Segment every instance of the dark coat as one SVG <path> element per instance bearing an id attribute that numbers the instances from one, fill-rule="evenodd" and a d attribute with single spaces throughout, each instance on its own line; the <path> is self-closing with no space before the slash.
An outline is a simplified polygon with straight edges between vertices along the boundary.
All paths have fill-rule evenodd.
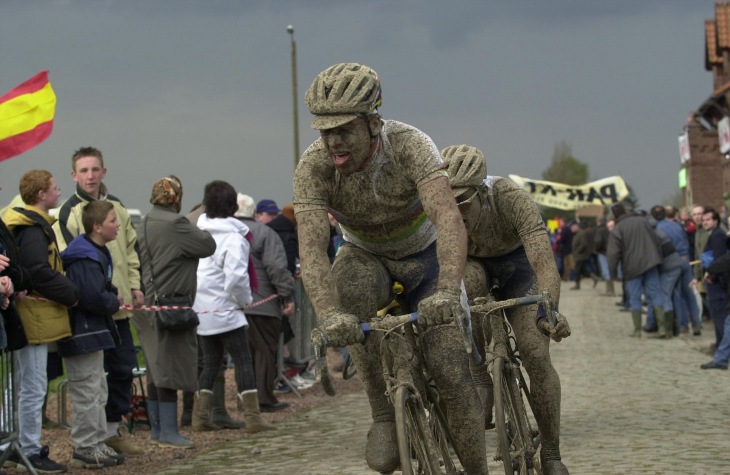
<path id="1" fill-rule="evenodd" d="M 660 239 L 646 217 L 635 215 L 622 215 L 617 221 L 616 225 L 610 233 L 607 251 L 607 257 L 611 278 L 616 279 L 618 262 L 621 262 L 624 280 L 629 280 L 637 277 L 662 263 L 662 257 L 660 249 Z"/>
<path id="2" fill-rule="evenodd" d="M 565 225 L 559 229 L 558 236 L 556 242 L 556 253 L 561 256 L 565 256 L 572 253 L 572 244 L 573 234 L 571 230 L 569 225 Z"/>
<path id="3" fill-rule="evenodd" d="M 32 291 L 31 275 L 27 269 L 21 265 L 19 247 L 14 237 L 1 218 L 0 221 L 0 244 L 2 248 L 1 252 L 10 259 L 9 265 L 0 275 L 9 277 L 12 281 L 15 292 Z M 11 296 L 9 306 L 5 309 L 0 309 L 2 315 L 0 338 L 0 349 L 18 350 L 28 344 L 18 311 L 15 306 L 14 300 Z"/>
<path id="4" fill-rule="evenodd" d="M 252 306 L 245 310 L 245 314 L 282 318 L 282 302 L 290 302 L 293 298 L 293 280 L 292 275 L 287 268 L 287 259 L 283 244 L 274 230 L 269 227 L 250 218 L 240 219 L 248 226 L 253 236 L 251 243 L 250 254 L 253 260 L 258 282 L 258 289 L 254 294 L 254 300 Z M 258 305 L 257 302 L 274 294 L 280 297 Z"/>
<path id="5" fill-rule="evenodd" d="M 594 229 L 582 229 L 573 235 L 572 242 L 572 252 L 575 262 L 588 261 L 593 253 L 594 241 Z"/>
<path id="6" fill-rule="evenodd" d="M 704 257 L 708 252 L 711 256 L 712 262 L 716 261 L 723 256 L 727 254 L 728 250 L 726 246 L 726 241 L 727 237 L 725 232 L 720 228 L 718 227 L 713 229 L 709 233 L 708 238 L 702 254 Z M 717 282 L 723 287 L 727 286 L 726 276 L 723 272 L 716 275 L 707 268 L 704 268 L 711 276 L 713 282 Z"/>
<path id="7" fill-rule="evenodd" d="M 608 241 L 609 235 L 609 231 L 606 225 L 604 224 L 598 226 L 595 231 L 594 238 L 594 251 L 599 254 L 606 254 L 607 250 Z"/>
<path id="8" fill-rule="evenodd" d="M 83 234 L 73 239 L 61 254 L 68 279 L 72 281 L 80 290 L 79 304 L 68 310 L 73 337 L 57 341 L 60 356 L 67 357 L 91 353 L 115 347 L 120 340 L 112 315 L 119 310 L 120 304 L 117 297 L 118 291 L 112 284 L 113 271 L 111 254 L 106 246 L 99 246 L 91 241 L 87 235 Z"/>
<path id="9" fill-rule="evenodd" d="M 279 236 L 283 244 L 287 259 L 287 268 L 292 275 L 296 275 L 296 261 L 299 256 L 299 250 L 298 237 L 295 225 L 285 216 L 280 214 L 266 225 L 270 226 Z"/>
<path id="10" fill-rule="evenodd" d="M 215 241 L 209 233 L 200 229 L 173 209 L 154 205 L 137 228 L 140 260 L 145 289 L 145 304 L 154 305 L 154 295 L 176 294 L 191 296 L 194 302 L 197 286 L 197 268 L 199 259 L 214 254 L 216 247 Z M 134 312 L 132 319 L 142 346 L 147 363 L 147 369 L 158 387 L 193 391 L 197 390 L 197 362 L 198 352 L 196 328 L 175 333 L 157 328 L 154 312 Z M 153 260 L 150 267 L 150 255 Z"/>
<path id="11" fill-rule="evenodd" d="M 714 260 L 706 269 L 706 271 L 714 276 L 717 280 L 725 283 L 726 291 L 730 294 L 730 253 L 726 253 Z M 730 298 L 726 305 L 726 312 L 730 312 Z"/>

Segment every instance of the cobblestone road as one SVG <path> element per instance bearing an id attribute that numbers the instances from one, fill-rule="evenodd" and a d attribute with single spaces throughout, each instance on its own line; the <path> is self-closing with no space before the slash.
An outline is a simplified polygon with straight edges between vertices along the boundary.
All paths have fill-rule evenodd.
<path id="1" fill-rule="evenodd" d="M 561 446 L 563 457 L 572 474 L 730 474 L 730 444 L 728 434 L 730 379 L 727 371 L 698 369 L 711 358 L 700 351 L 714 340 L 709 323 L 701 337 L 683 336 L 669 340 L 627 338 L 631 326 L 629 313 L 619 313 L 615 298 L 601 297 L 599 289 L 587 288 L 573 292 L 564 284 L 560 309 L 569 319 L 573 335 L 562 343 L 551 345 L 552 358 L 562 380 L 563 398 Z M 333 398 L 330 405 L 297 415 L 295 419 L 280 426 L 277 432 L 230 443 L 199 457 L 192 464 L 170 467 L 163 474 L 283 474 L 312 475 L 335 474 L 372 474 L 365 465 L 363 444 L 369 424 L 369 410 L 364 393 Z M 490 454 L 497 444 L 491 431 L 488 436 Z M 491 474 L 500 473 L 498 464 L 491 463 Z"/>

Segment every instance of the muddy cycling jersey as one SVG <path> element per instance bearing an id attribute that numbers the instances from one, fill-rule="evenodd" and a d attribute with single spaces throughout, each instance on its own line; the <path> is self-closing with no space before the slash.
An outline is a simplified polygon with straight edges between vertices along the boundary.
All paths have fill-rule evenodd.
<path id="1" fill-rule="evenodd" d="M 425 213 L 418 191 L 420 185 L 440 176 L 447 176 L 439 152 L 432 140 L 424 133 L 410 125 L 387 119 L 383 124 L 380 136 L 381 146 L 369 160 L 362 171 L 345 176 L 336 171 L 330 156 L 321 138 L 315 141 L 305 152 L 296 170 L 294 179 L 295 207 L 297 213 L 315 210 L 327 210 L 339 221 L 345 240 L 372 253 L 393 259 L 399 259 L 425 249 L 436 240 L 436 229 Z"/>
<path id="2" fill-rule="evenodd" d="M 473 257 L 494 257 L 508 254 L 518 248 L 531 237 L 548 233 L 535 203 L 524 189 L 510 180 L 502 177 L 488 175 L 484 182 L 487 193 L 486 202 L 475 228 L 468 236 L 468 256 Z"/>

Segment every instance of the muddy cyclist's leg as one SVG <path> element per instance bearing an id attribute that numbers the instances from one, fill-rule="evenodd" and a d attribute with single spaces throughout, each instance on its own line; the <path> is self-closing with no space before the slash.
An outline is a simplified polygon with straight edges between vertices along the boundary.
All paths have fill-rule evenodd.
<path id="1" fill-rule="evenodd" d="M 369 433 L 366 448 L 366 460 L 371 469 L 385 473 L 394 470 L 399 463 L 397 447 L 395 440 L 394 410 L 385 394 L 386 388 L 383 378 L 380 356 L 380 334 L 375 332 L 367 336 L 365 344 L 356 344 L 348 347 L 363 384 L 370 403 L 373 423 Z M 377 309 L 386 305 L 390 294 L 391 280 L 384 266 L 369 253 L 350 245 L 343 245 L 338 254 L 333 267 L 333 274 L 341 307 L 347 312 L 354 314 L 363 321 L 368 321 L 376 315 Z"/>
<path id="2" fill-rule="evenodd" d="M 453 437 L 454 444 L 466 473 L 473 474 L 488 474 L 484 425 L 478 422 L 484 420 L 483 408 L 470 374 L 467 356 L 460 331 L 455 325 L 441 325 L 427 330 L 423 336 L 423 342 L 427 367 L 436 384 L 441 399 L 445 404 L 449 426 Z"/>
<path id="3" fill-rule="evenodd" d="M 492 379 L 489 373 L 486 361 L 479 365 L 475 365 L 470 360 L 470 371 L 484 408 L 485 416 L 485 426 L 488 428 L 492 426 L 493 400 L 494 400 Z M 487 283 L 487 271 L 476 259 L 469 258 L 466 263 L 464 275 L 464 282 L 468 298 L 471 303 L 475 297 L 486 297 L 488 292 Z M 483 315 L 480 317 L 472 313 L 472 328 L 477 348 L 483 357 L 486 342 L 490 340 L 490 328 Z"/>
<path id="4" fill-rule="evenodd" d="M 534 413 L 542 438 L 542 446 L 541 451 L 543 460 L 560 459 L 560 450 L 559 446 L 561 389 L 559 377 L 557 372 L 551 363 L 549 351 L 549 339 L 538 330 L 535 324 L 536 306 L 529 306 L 516 309 L 509 315 L 510 322 L 514 330 L 521 358 L 530 379 L 530 390 L 534 404 Z"/>

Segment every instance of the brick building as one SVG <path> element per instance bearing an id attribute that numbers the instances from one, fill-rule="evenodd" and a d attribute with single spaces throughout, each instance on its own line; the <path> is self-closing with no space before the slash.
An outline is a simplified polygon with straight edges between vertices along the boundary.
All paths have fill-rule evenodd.
<path id="1" fill-rule="evenodd" d="M 705 70 L 712 72 L 713 86 L 712 94 L 690 116 L 684 130 L 689 157 L 682 165 L 686 185 L 683 189 L 683 205 L 700 204 L 712 206 L 719 210 L 724 205 L 723 193 L 730 192 L 730 151 L 721 154 L 719 132 L 726 129 L 730 113 L 729 101 L 730 91 L 730 2 L 717 2 L 715 6 L 715 18 L 705 20 Z"/>

